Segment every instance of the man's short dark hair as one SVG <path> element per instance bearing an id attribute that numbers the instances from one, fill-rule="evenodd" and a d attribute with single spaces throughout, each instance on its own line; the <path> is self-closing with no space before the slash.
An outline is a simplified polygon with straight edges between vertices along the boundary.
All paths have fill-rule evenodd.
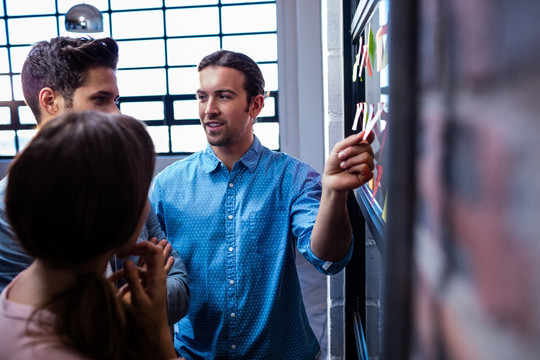
<path id="1" fill-rule="evenodd" d="M 41 90 L 45 87 L 49 87 L 53 90 L 60 93 L 64 99 L 67 107 L 71 107 L 75 90 L 85 84 L 87 71 L 92 68 L 99 67 L 104 67 L 116 70 L 118 59 L 118 45 L 115 40 L 108 37 L 99 39 L 83 38 L 55 37 L 48 41 L 42 41 L 34 44 L 25 61 L 21 72 L 23 93 L 27 103 L 39 123 L 41 116 L 38 97 Z"/>
<path id="2" fill-rule="evenodd" d="M 244 54 L 227 50 L 220 50 L 204 57 L 200 62 L 198 66 L 198 72 L 209 66 L 222 66 L 235 69 L 243 73 L 245 78 L 244 89 L 247 93 L 248 98 L 247 99 L 249 105 L 251 103 L 251 99 L 260 94 L 264 96 L 264 92 L 265 82 L 260 69 L 256 62 L 248 56 Z"/>

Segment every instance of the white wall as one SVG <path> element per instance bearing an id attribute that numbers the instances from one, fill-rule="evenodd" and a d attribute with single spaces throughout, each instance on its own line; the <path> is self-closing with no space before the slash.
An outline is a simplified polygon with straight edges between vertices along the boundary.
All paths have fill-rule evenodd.
<path id="1" fill-rule="evenodd" d="M 344 129 L 343 84 L 342 2 L 338 0 L 324 0 L 320 1 L 308 0 L 278 0 L 278 24 L 280 100 L 281 143 L 282 151 L 297 157 L 311 165 L 321 173 L 323 169 L 326 155 L 337 142 L 343 139 Z M 328 359 L 345 359 L 345 292 L 344 287 L 345 271 L 327 278 L 328 340 Z"/>
<path id="2" fill-rule="evenodd" d="M 324 165 L 322 62 L 321 41 L 321 10 L 319 1 L 309 0 L 277 0 L 278 20 L 279 95 L 280 135 L 281 150 L 308 163 L 321 173 Z"/>
<path id="3" fill-rule="evenodd" d="M 342 15 L 343 11 L 341 0 L 322 0 L 322 30 L 321 35 L 323 44 L 322 49 L 324 89 L 324 134 L 325 154 L 329 153 L 333 146 L 344 137 L 344 102 L 343 93 L 344 85 L 343 56 L 343 39 L 342 35 L 343 23 Z M 328 327 L 329 359 L 345 359 L 345 269 L 341 272 L 328 278 Z"/>

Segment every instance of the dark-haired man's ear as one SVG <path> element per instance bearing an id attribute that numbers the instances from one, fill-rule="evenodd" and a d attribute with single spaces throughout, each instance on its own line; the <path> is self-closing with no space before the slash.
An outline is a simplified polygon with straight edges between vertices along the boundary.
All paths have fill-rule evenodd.
<path id="1" fill-rule="evenodd" d="M 264 96 L 260 94 L 252 98 L 251 103 L 249 109 L 250 115 L 254 118 L 255 118 L 259 115 L 262 110 L 264 106 Z"/>
<path id="2" fill-rule="evenodd" d="M 64 106 L 64 100 L 62 96 L 58 93 L 48 87 L 40 89 L 39 97 L 39 101 L 42 117 L 46 117 L 55 116 L 60 113 Z"/>

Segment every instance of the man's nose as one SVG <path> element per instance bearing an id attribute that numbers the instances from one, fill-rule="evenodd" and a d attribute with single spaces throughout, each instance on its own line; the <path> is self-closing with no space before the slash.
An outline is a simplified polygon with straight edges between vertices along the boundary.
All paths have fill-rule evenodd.
<path id="1" fill-rule="evenodd" d="M 208 117 L 208 115 L 217 114 L 219 110 L 216 102 L 212 97 L 210 97 L 207 102 L 206 105 L 205 113 Z"/>
<path id="2" fill-rule="evenodd" d="M 121 112 L 119 108 L 116 104 L 117 103 L 112 103 L 114 104 L 109 105 L 107 109 L 107 113 L 114 114 L 120 114 Z"/>

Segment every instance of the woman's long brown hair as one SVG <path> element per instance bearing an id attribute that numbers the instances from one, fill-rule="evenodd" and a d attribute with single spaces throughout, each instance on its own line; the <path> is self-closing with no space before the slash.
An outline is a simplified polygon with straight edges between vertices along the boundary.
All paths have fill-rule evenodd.
<path id="1" fill-rule="evenodd" d="M 141 314 L 115 296 L 115 290 L 101 273 L 84 271 L 84 265 L 96 257 L 120 246 L 132 238 L 146 203 L 155 163 L 154 147 L 144 125 L 132 117 L 94 112 L 66 113 L 45 124 L 26 148 L 16 158 L 10 167 L 6 195 L 6 210 L 14 231 L 22 245 L 30 255 L 60 269 L 69 269 L 79 277 L 73 286 L 45 302 L 41 308 L 55 313 L 54 330 L 66 345 L 91 358 L 100 359 L 165 359 L 160 348 L 156 321 Z"/>

